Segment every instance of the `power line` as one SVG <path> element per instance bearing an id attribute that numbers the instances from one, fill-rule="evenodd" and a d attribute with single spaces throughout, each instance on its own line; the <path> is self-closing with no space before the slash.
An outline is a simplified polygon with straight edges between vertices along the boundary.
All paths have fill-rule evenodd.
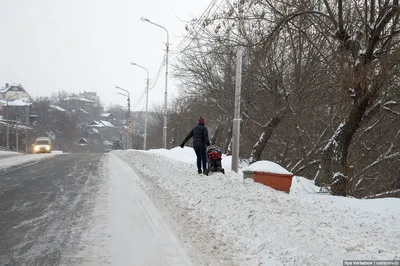
<path id="1" fill-rule="evenodd" d="M 200 17 L 192 28 L 185 36 L 181 42 L 180 42 L 175 50 L 176 51 L 172 53 L 170 57 L 171 59 L 177 55 L 177 54 L 189 47 L 192 42 L 195 38 L 199 32 L 201 30 L 202 26 L 201 24 L 209 17 L 212 10 L 217 4 L 218 1 L 222 2 L 218 4 L 217 8 L 219 8 L 224 0 L 213 0 L 206 9 Z M 180 49 L 184 44 L 184 42 L 192 35 L 193 35 L 193 37 L 189 43 L 190 44 L 186 45 L 184 49 Z M 212 14 L 213 16 L 216 12 L 216 11 Z"/>
<path id="2" fill-rule="evenodd" d="M 157 74 L 153 82 L 153 83 L 149 89 L 150 92 L 155 86 L 156 85 L 160 75 L 162 71 L 165 64 L 166 54 L 166 53 L 165 51 L 163 58 L 163 60 L 160 66 Z"/>
<path id="3" fill-rule="evenodd" d="M 196 22 L 192 27 L 189 32 L 185 35 L 181 42 L 177 45 L 176 52 L 172 52 L 172 54 L 173 54 L 177 53 L 183 44 L 190 35 L 194 32 L 195 28 L 199 25 L 207 11 L 214 5 L 217 0 L 213 0 L 207 7 L 199 18 Z"/>

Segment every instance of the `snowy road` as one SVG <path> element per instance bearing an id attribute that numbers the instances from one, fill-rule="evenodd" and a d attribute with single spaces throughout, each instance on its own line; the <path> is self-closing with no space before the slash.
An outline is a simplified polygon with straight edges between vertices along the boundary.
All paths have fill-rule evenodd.
<path id="1" fill-rule="evenodd" d="M 166 223 L 141 188 L 140 180 L 128 166 L 115 156 L 96 154 L 69 154 L 44 159 L 31 166 L 0 174 L 0 265 L 172 265 L 192 265 Z"/>
<path id="2" fill-rule="evenodd" d="M 48 158 L 33 165 L 0 175 L 0 233 L 1 237 L 0 248 L 0 265 L 57 265 L 65 252 L 71 250 L 78 240 L 85 226 L 86 215 L 90 212 L 90 196 L 96 192 L 96 181 L 93 175 L 97 170 L 101 155 L 67 155 Z"/>

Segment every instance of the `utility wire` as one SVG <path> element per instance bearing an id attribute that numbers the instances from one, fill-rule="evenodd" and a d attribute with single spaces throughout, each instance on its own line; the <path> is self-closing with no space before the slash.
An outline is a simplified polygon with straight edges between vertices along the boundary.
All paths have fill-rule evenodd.
<path id="1" fill-rule="evenodd" d="M 206 9 L 189 32 L 187 33 L 183 39 L 178 45 L 174 52 L 170 55 L 171 60 L 177 55 L 188 48 L 194 39 L 195 39 L 202 28 L 202 23 L 207 20 L 209 16 L 210 18 L 210 14 L 214 7 L 217 6 L 217 9 L 213 12 L 211 16 L 213 16 L 216 12 L 216 11 L 221 5 L 224 0 L 213 0 Z M 183 46 L 185 42 L 190 36 L 193 36 L 190 41 L 186 46 L 185 44 L 185 48 L 181 49 Z M 217 5 L 218 1 L 220 1 L 221 2 Z"/>

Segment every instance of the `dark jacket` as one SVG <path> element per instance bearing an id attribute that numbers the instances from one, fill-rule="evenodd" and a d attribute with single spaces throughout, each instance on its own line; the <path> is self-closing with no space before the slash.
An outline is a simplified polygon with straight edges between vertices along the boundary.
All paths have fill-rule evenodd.
<path id="1" fill-rule="evenodd" d="M 210 144 L 207 127 L 204 124 L 200 123 L 194 127 L 189 133 L 183 141 L 181 145 L 182 146 L 184 146 L 187 141 L 191 138 L 193 137 L 193 148 L 196 149 L 206 149 L 206 147 L 210 145 Z"/>

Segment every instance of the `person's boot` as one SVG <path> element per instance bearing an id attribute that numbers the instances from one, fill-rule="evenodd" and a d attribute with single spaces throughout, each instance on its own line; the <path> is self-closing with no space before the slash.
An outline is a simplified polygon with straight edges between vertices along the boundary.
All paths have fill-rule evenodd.
<path id="1" fill-rule="evenodd" d="M 200 169 L 198 169 L 198 174 L 202 174 L 202 170 Z"/>

